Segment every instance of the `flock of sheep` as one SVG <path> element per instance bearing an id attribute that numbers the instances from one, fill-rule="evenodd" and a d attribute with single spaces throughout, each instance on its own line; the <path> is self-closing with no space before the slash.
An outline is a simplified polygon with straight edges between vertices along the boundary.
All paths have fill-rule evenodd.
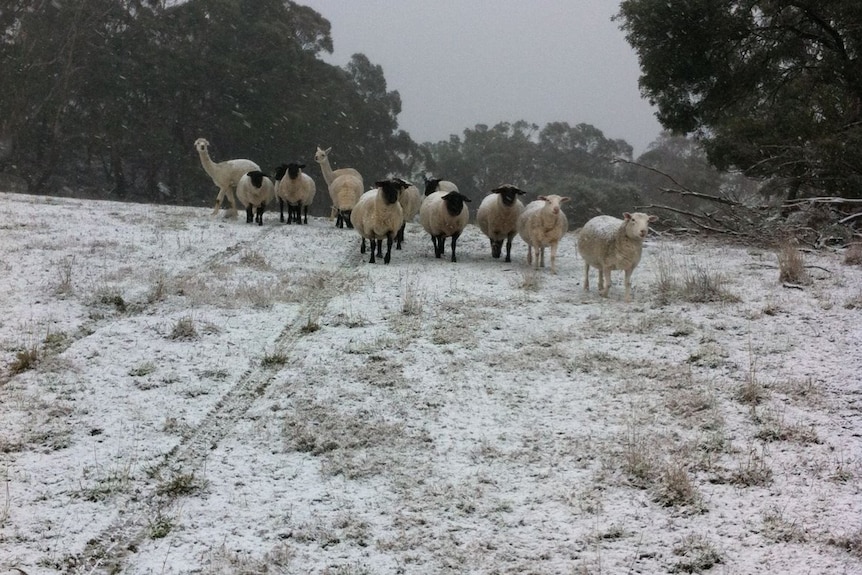
<path id="1" fill-rule="evenodd" d="M 424 198 L 416 186 L 400 178 L 392 178 L 376 181 L 373 188 L 366 191 L 361 173 L 352 168 L 332 169 L 328 157 L 331 148 L 324 150 L 318 147 L 315 157 L 328 187 L 337 227 L 354 228 L 361 237 L 361 254 L 370 251 L 369 263 L 375 263 L 377 257 L 389 264 L 393 242 L 400 250 L 406 223 L 419 215 L 419 223 L 431 237 L 436 257 L 442 259 L 446 237 L 451 239 L 451 261 L 456 262 L 456 243 L 470 219 L 468 204 L 472 200 L 460 193 L 455 183 L 435 178 L 425 180 Z M 269 201 L 278 198 L 281 222 L 285 222 L 284 205 L 288 207 L 287 223 L 307 223 L 307 211 L 316 193 L 315 181 L 304 172 L 305 164 L 293 163 L 279 165 L 273 178 L 263 172 L 257 164 L 249 160 L 237 159 L 214 163 L 209 155 L 207 139 L 199 138 L 195 143 L 203 168 L 219 188 L 213 214 L 218 213 L 225 198 L 230 204 L 230 216 L 237 216 L 236 198 L 245 206 L 248 223 L 262 224 L 262 215 Z M 568 230 L 568 220 L 561 206 L 570 199 L 557 195 L 540 196 L 525 206 L 518 197 L 524 191 L 506 183 L 494 189 L 481 202 L 476 214 L 476 224 L 490 240 L 492 257 L 500 259 L 505 242 L 505 261 L 510 263 L 512 240 L 517 233 L 527 245 L 527 264 L 544 268 L 545 247 L 550 249 L 550 270 L 556 274 L 556 254 L 559 241 Z M 584 289 L 589 292 L 589 271 L 592 266 L 598 271 L 598 289 L 601 296 L 608 297 L 611 270 L 624 270 L 625 301 L 631 300 L 631 274 L 641 259 L 642 245 L 654 216 L 641 213 L 624 213 L 623 219 L 602 215 L 589 219 L 578 235 L 578 251 L 585 263 Z"/>

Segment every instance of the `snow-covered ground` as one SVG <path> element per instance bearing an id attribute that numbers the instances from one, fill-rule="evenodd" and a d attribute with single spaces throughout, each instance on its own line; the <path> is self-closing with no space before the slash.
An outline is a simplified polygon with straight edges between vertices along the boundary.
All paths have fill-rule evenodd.
<path id="1" fill-rule="evenodd" d="M 388 265 L 366 263 L 355 232 L 316 217 L 306 226 L 285 226 L 268 212 L 263 227 L 208 216 L 210 210 L 0 194 L 0 422 L 0 573 L 50 573 L 531 574 L 700 572 L 720 573 L 859 574 L 862 565 L 862 267 L 845 265 L 840 251 L 804 254 L 811 282 L 798 288 L 780 284 L 775 251 L 698 239 L 650 238 L 634 278 L 633 303 L 624 304 L 619 276 L 608 299 L 584 292 L 574 233 L 561 242 L 556 274 L 526 267 L 524 245 L 516 240 L 512 264 L 490 258 L 490 246 L 472 224 L 458 243 L 458 263 L 434 258 L 430 240 L 417 224 L 408 225 L 406 243 Z"/>

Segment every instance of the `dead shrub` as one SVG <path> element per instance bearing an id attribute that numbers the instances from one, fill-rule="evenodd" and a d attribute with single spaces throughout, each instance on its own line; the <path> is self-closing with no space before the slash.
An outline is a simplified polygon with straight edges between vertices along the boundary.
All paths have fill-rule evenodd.
<path id="1" fill-rule="evenodd" d="M 862 265 L 862 243 L 849 244 L 845 252 L 844 264 L 849 265 Z"/>
<path id="2" fill-rule="evenodd" d="M 800 284 L 809 284 L 811 280 L 809 275 L 805 267 L 804 257 L 795 244 L 795 242 L 788 241 L 783 244 L 778 253 L 779 275 L 779 282 L 783 283 Z"/>

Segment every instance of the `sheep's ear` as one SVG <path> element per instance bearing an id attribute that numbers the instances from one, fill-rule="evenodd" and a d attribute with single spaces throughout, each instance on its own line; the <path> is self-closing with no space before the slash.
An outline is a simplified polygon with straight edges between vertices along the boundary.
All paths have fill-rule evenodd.
<path id="1" fill-rule="evenodd" d="M 306 166 L 306 164 L 300 164 L 297 166 L 301 169 L 304 169 Z"/>
<path id="2" fill-rule="evenodd" d="M 568 197 L 561 197 L 560 202 L 561 204 L 567 202 L 568 202 L 572 199 Z"/>
<path id="3" fill-rule="evenodd" d="M 515 188 L 514 190 L 516 194 L 521 195 L 525 195 L 523 194 L 527 193 L 519 189 Z"/>
<path id="4" fill-rule="evenodd" d="M 471 199 L 467 197 L 462 195 L 463 196 L 461 196 L 464 202 L 466 202 L 471 203 Z"/>
<path id="5" fill-rule="evenodd" d="M 623 218 L 626 220 L 630 220 L 631 218 L 631 214 L 627 212 L 623 213 Z"/>
<path id="6" fill-rule="evenodd" d="M 386 179 L 381 181 L 379 181 L 375 182 L 375 187 L 380 188 L 386 185 L 387 183 Z"/>
<path id="7" fill-rule="evenodd" d="M 648 219 L 649 222 L 654 222 L 658 221 L 658 217 L 655 215 L 650 215 Z"/>
<path id="8" fill-rule="evenodd" d="M 546 201 L 549 199 L 546 196 L 542 195 L 537 197 L 537 200 Z"/>

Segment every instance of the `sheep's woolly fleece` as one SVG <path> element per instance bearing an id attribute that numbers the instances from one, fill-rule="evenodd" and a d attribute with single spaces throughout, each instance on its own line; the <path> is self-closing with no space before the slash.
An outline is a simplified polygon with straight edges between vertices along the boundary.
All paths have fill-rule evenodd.
<path id="1" fill-rule="evenodd" d="M 583 291 L 574 232 L 560 243 L 557 275 L 526 268 L 524 244 L 516 240 L 511 265 L 491 258 L 486 238 L 471 224 L 461 238 L 459 263 L 434 258 L 431 241 L 416 223 L 408 223 L 405 245 L 388 266 L 368 264 L 359 252 L 359 235 L 318 217 L 301 227 L 282 225 L 268 212 L 262 227 L 209 216 L 209 210 L 1 194 L 0 226 L 2 285 L 0 407 L 0 574 L 66 573 L 515 574 L 708 572 L 712 573 L 857 574 L 862 572 L 862 267 L 845 265 L 840 250 L 804 254 L 811 282 L 796 287 L 779 284 L 776 253 L 767 249 L 652 236 L 634 275 L 634 303 L 623 304 L 618 276 L 607 300 Z"/>

